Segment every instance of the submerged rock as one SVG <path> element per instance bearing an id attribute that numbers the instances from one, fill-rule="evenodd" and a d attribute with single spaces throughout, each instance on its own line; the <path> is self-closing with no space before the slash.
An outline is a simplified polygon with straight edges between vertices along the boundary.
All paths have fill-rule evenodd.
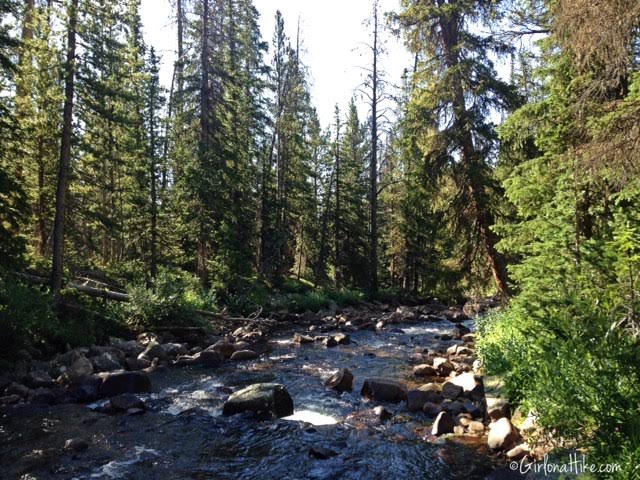
<path id="1" fill-rule="evenodd" d="M 129 372 L 124 371 L 107 374 L 102 377 L 102 383 L 99 389 L 100 395 L 104 397 L 111 397 L 125 393 L 148 393 L 151 389 L 151 382 L 149 377 L 143 372 Z"/>
<path id="2" fill-rule="evenodd" d="M 110 404 L 111 408 L 115 411 L 122 412 L 126 412 L 132 409 L 138 409 L 143 410 L 145 409 L 145 405 L 143 401 L 135 395 L 129 393 L 125 393 L 112 397 L 110 400 Z"/>
<path id="3" fill-rule="evenodd" d="M 325 386 L 333 389 L 339 392 L 352 391 L 353 385 L 354 377 L 350 370 L 345 368 L 341 368 L 325 382 Z"/>
<path id="4" fill-rule="evenodd" d="M 64 447 L 65 451 L 77 453 L 87 450 L 89 446 L 85 440 L 78 438 L 72 438 L 67 440 L 66 441 Z"/>
<path id="5" fill-rule="evenodd" d="M 293 400 L 284 386 L 280 384 L 268 383 L 261 383 L 249 386 L 232 394 L 223 407 L 223 415 L 232 415 L 248 411 L 253 412 L 259 415 L 266 415 L 272 418 L 280 418 L 292 415 L 294 411 Z"/>
<path id="6" fill-rule="evenodd" d="M 381 378 L 370 378 L 365 380 L 361 391 L 361 395 L 370 400 L 377 401 L 396 403 L 407 400 L 407 389 L 401 384 L 392 380 Z"/>

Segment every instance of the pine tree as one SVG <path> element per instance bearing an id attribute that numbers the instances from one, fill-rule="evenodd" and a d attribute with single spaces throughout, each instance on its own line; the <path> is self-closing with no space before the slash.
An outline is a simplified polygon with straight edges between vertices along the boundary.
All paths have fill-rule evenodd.
<path id="1" fill-rule="evenodd" d="M 459 0 L 448 2 L 420 2 L 405 0 L 402 4 L 402 11 L 397 19 L 406 32 L 407 44 L 411 51 L 419 55 L 414 100 L 421 104 L 420 108 L 428 121 L 435 121 L 437 126 L 428 132 L 429 142 L 422 147 L 424 156 L 431 162 L 430 170 L 437 172 L 438 177 L 449 175 L 453 184 L 452 198 L 454 213 L 451 219 L 458 236 L 463 235 L 472 241 L 464 248 L 467 266 L 478 246 L 483 245 L 498 291 L 504 294 L 509 293 L 509 285 L 505 260 L 495 248 L 499 238 L 491 228 L 496 221 L 496 197 L 500 192 L 492 171 L 492 157 L 495 153 L 496 136 L 494 127 L 487 117 L 491 110 L 510 108 L 516 100 L 511 88 L 498 78 L 488 55 L 491 50 L 498 52 L 505 50 L 505 46 L 472 30 L 471 23 L 489 20 L 492 9 L 484 3 Z"/>

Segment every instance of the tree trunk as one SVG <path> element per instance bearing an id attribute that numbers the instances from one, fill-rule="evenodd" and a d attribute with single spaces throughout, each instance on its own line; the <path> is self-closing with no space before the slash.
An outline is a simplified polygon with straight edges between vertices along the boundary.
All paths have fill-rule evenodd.
<path id="1" fill-rule="evenodd" d="M 378 84 L 378 1 L 374 0 L 373 24 L 374 28 L 373 51 L 372 88 L 372 97 L 371 144 L 370 175 L 370 268 L 370 289 L 375 293 L 378 289 L 378 226 L 377 221 L 378 199 L 378 173 L 377 168 L 378 146 L 378 123 L 377 125 Z"/>
<path id="2" fill-rule="evenodd" d="M 76 35 L 78 0 L 72 0 L 69 10 L 69 22 L 67 34 L 67 51 L 65 81 L 65 97 L 63 113 L 63 125 L 61 143 L 56 200 L 53 243 L 53 252 L 51 282 L 51 286 L 55 296 L 59 299 L 60 291 L 62 287 L 63 267 L 64 234 L 66 207 L 66 198 L 71 158 L 71 149 L 73 122 L 73 108 L 74 102 Z"/>
<path id="3" fill-rule="evenodd" d="M 209 0 L 203 0 L 202 28 L 201 49 L 201 75 L 200 108 L 200 135 L 199 154 L 201 166 L 206 164 L 210 130 L 209 121 L 210 114 L 209 75 L 209 31 L 208 27 L 209 23 Z M 197 264 L 197 273 L 203 285 L 208 284 L 208 252 L 209 252 L 204 224 L 202 225 L 199 232 L 197 253 L 198 257 Z M 200 222 L 205 222 L 201 217 Z"/>
<path id="4" fill-rule="evenodd" d="M 505 296 L 509 296 L 509 285 L 508 274 L 505 261 L 496 248 L 499 238 L 491 229 L 495 221 L 482 183 L 478 174 L 484 165 L 473 143 L 473 135 L 469 128 L 468 113 L 465 103 L 464 89 L 462 79 L 457 71 L 459 64 L 458 50 L 459 42 L 459 18 L 456 14 L 449 17 L 441 17 L 439 21 L 442 35 L 444 54 L 447 67 L 455 72 L 451 77 L 451 82 L 453 93 L 453 108 L 454 126 L 460 133 L 461 160 L 464 168 L 464 173 L 461 179 L 466 185 L 470 199 L 474 219 L 479 229 L 481 237 L 498 291 Z"/>

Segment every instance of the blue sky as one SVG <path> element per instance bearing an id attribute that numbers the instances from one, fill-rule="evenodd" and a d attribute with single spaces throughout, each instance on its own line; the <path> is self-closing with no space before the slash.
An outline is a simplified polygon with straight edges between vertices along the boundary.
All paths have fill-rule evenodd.
<path id="1" fill-rule="evenodd" d="M 366 67 L 370 62 L 370 53 L 363 44 L 370 39 L 370 29 L 364 23 L 372 9 L 372 0 L 254 0 L 254 4 L 261 14 L 260 25 L 263 38 L 270 42 L 273 30 L 275 12 L 279 9 L 283 14 L 288 35 L 295 40 L 297 22 L 300 17 L 303 46 L 303 60 L 310 69 L 313 102 L 318 111 L 322 124 L 326 127 L 333 119 L 334 107 L 337 102 L 344 110 L 354 91 L 363 81 L 364 73 L 361 67 Z M 170 0 L 142 0 L 142 15 L 146 39 L 163 57 L 162 78 L 165 85 L 169 86 L 175 53 L 175 27 L 173 23 L 173 12 Z M 398 85 L 404 68 L 412 65 L 410 56 L 400 41 L 385 33 L 387 54 L 382 58 L 382 67 L 387 71 L 387 81 Z M 382 12 L 397 9 L 398 0 L 380 0 Z"/>

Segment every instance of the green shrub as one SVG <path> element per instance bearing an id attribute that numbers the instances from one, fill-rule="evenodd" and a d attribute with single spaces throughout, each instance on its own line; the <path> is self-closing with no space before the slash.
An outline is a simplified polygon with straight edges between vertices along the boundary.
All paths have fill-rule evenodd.
<path id="1" fill-rule="evenodd" d="M 162 326 L 169 326 L 184 325 L 191 326 L 204 323 L 197 312 L 199 309 L 212 310 L 215 304 L 215 298 L 212 294 L 208 294 L 202 290 L 198 281 L 195 277 L 185 272 L 178 270 L 161 269 L 157 277 L 150 285 L 139 283 L 128 286 L 127 290 L 131 301 L 113 306 L 113 311 L 130 326 L 135 329 L 144 329 Z"/>

